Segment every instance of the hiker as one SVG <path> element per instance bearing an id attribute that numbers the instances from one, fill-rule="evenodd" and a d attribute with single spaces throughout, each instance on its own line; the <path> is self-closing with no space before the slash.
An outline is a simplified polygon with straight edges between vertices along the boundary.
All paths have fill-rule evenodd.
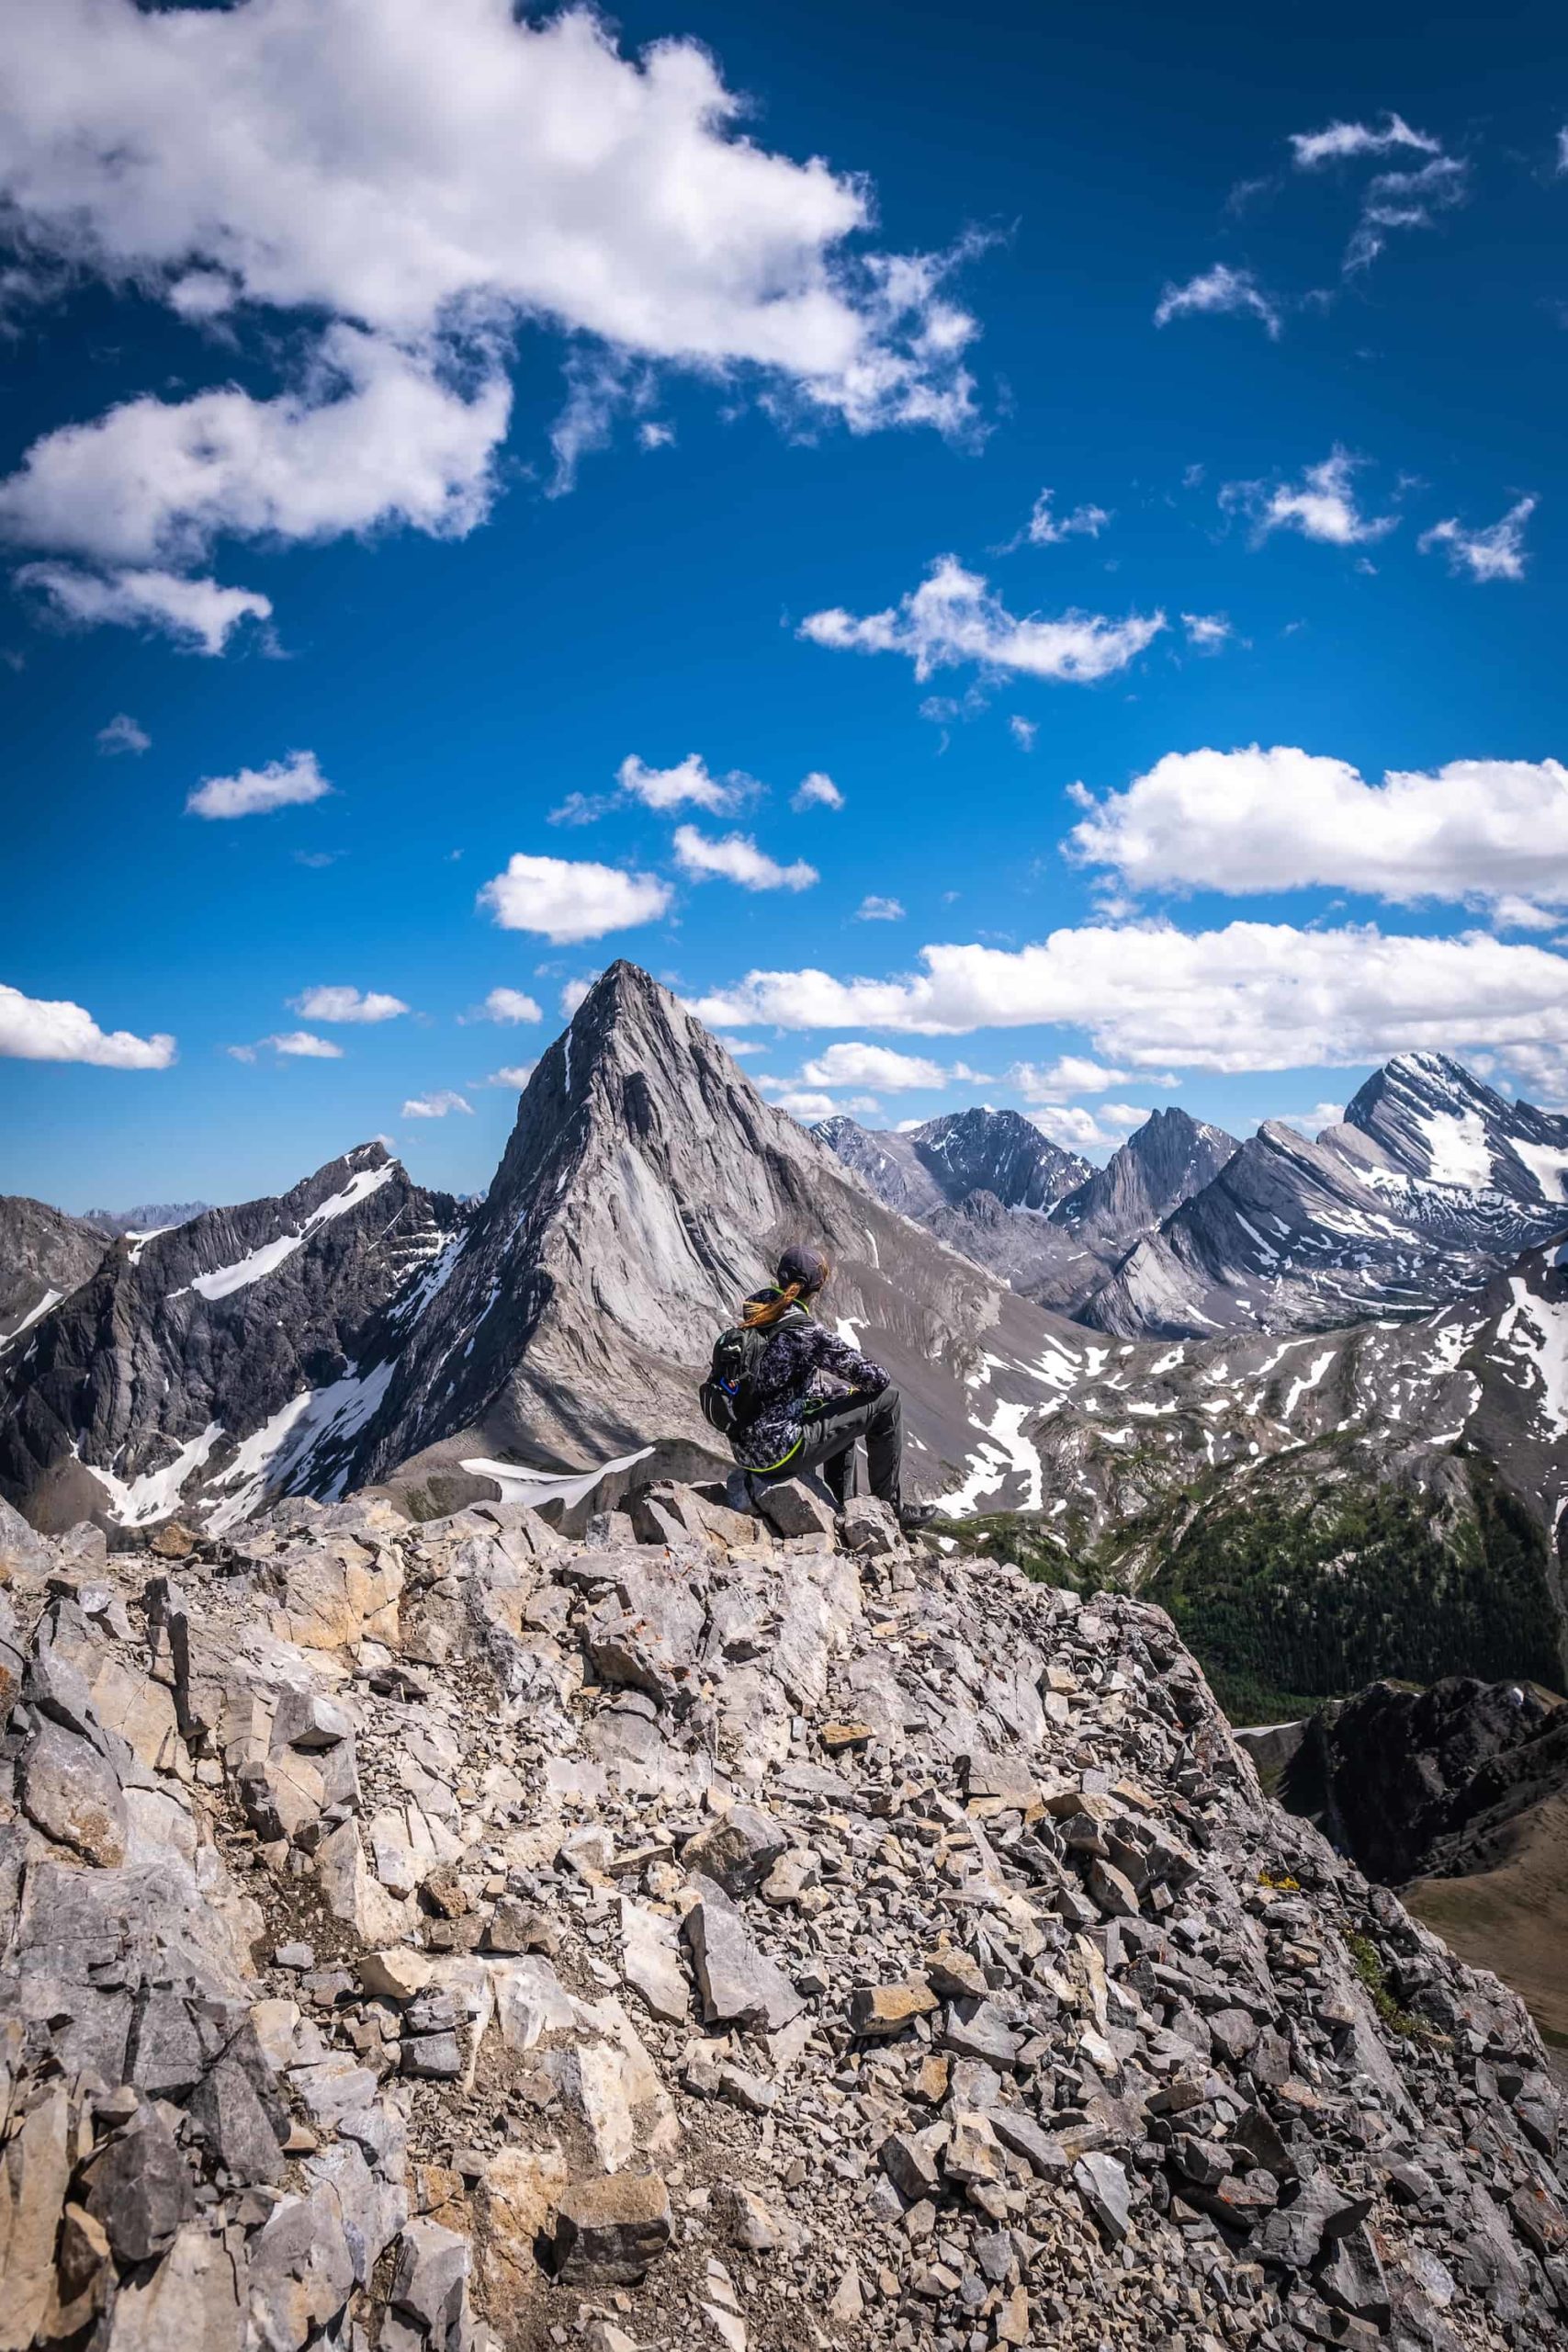
<path id="1" fill-rule="evenodd" d="M 891 1505 L 905 1531 L 924 1527 L 935 1515 L 934 1508 L 904 1503 L 901 1491 L 902 1438 L 900 1397 L 886 1371 L 818 1323 L 811 1309 L 831 1272 L 828 1261 L 812 1248 L 793 1244 L 778 1261 L 775 1281 L 744 1302 L 739 1330 L 725 1334 L 716 1348 L 714 1375 L 704 1389 L 704 1411 L 727 1435 L 749 1491 L 780 1479 L 818 1473 L 839 1510 L 845 1506 L 856 1441 L 864 1438 L 872 1493 Z"/>

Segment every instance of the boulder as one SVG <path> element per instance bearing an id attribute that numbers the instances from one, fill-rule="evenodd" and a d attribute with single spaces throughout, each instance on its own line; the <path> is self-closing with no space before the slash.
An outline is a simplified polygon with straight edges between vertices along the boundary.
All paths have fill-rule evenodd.
<path id="1" fill-rule="evenodd" d="M 553 2266 L 558 2281 L 568 2288 L 591 2290 L 637 2284 L 671 2243 L 671 2219 L 668 2189 L 660 2176 L 621 2173 L 612 2177 L 577 2182 L 560 2197 L 555 2216 Z"/>

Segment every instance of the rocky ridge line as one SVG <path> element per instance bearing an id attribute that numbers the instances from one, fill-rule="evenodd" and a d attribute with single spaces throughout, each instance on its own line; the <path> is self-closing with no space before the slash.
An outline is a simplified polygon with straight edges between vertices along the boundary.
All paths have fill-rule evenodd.
<path id="1" fill-rule="evenodd" d="M 1456 2352 L 1561 2343 L 1568 2288 L 1560 2107 L 1524 2008 L 1269 1802 L 1162 1612 L 1120 1597 L 1079 1598 L 904 1547 L 879 1505 L 857 1503 L 837 1529 L 804 1487 L 777 1489 L 771 1528 L 672 1486 L 647 1490 L 570 1544 L 525 1508 L 491 1504 L 418 1526 L 380 1500 L 285 1504 L 222 1544 L 165 1527 L 148 1551 L 108 1551 L 91 1527 L 49 1542 L 0 1506 L 0 1679 L 9 1708 L 0 1843 L 1 2348 L 87 2343 L 107 2352 L 283 2352 L 377 2342 L 380 2352 L 877 2346 L 980 2352 L 994 2345 L 1300 2352 L 1320 2344 Z"/>

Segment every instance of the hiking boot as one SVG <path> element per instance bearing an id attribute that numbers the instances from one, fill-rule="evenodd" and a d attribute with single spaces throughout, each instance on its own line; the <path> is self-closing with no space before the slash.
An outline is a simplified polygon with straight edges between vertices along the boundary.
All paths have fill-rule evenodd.
<path id="1" fill-rule="evenodd" d="M 756 1517 L 757 1506 L 748 1472 L 739 1467 L 729 1472 L 725 1483 L 725 1506 L 736 1512 Z"/>
<path id="2" fill-rule="evenodd" d="M 929 1504 L 912 1504 L 900 1505 L 897 1514 L 899 1527 L 906 1533 L 920 1532 L 929 1527 L 939 1515 L 936 1506 Z"/>

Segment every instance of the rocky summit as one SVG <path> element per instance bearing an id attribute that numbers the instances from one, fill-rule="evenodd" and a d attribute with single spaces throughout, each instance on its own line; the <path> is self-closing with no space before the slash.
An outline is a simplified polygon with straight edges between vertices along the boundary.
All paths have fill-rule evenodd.
<path id="1" fill-rule="evenodd" d="M 285 1502 L 221 1538 L 178 1524 L 112 1553 L 90 1525 L 46 1539 L 0 1507 L 0 1677 L 6 1702 L 0 1958 L 0 2345 L 125 2352 L 289 2352 L 375 2345 L 383 2352 L 797 2352 L 801 2346 L 1296 2352 L 1325 2345 L 1461 2352 L 1561 2345 L 1568 2306 L 1562 2109 L 1524 2007 L 1267 1798 L 1164 1612 L 1125 1596 L 1081 1596 L 902 1541 L 880 1505 L 855 1502 L 838 1527 L 806 1487 L 776 1488 L 768 1524 L 728 1511 L 711 1491 L 653 1484 L 569 1540 L 527 1506 L 492 1502 L 417 1524 L 380 1498 Z"/>

